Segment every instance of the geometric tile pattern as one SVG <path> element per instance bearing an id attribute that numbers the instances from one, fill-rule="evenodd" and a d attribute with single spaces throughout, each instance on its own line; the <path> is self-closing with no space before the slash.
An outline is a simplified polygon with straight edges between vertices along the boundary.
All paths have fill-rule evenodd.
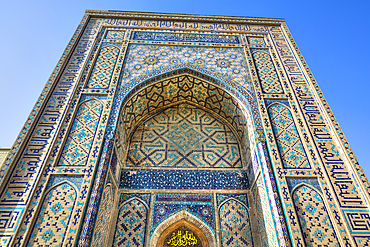
<path id="1" fill-rule="evenodd" d="M 305 183 L 312 186 L 318 190 L 320 192 L 322 192 L 322 190 L 319 184 L 319 182 L 317 178 L 311 177 L 288 177 L 286 178 L 289 190 L 292 192 L 294 188 L 301 184 Z"/>
<path id="2" fill-rule="evenodd" d="M 217 194 L 216 196 L 217 206 L 218 206 L 225 201 L 231 198 L 235 199 L 243 203 L 248 207 L 249 207 L 248 202 L 248 198 L 247 194 Z"/>
<path id="3" fill-rule="evenodd" d="M 233 199 L 229 199 L 219 208 L 220 223 L 222 243 L 222 246 L 239 247 L 249 246 L 253 246 L 252 235 L 250 224 L 249 215 L 247 210 L 245 206 L 239 202 Z"/>
<path id="4" fill-rule="evenodd" d="M 122 246 L 127 247 L 143 247 L 144 245 L 146 224 L 147 218 L 147 210 L 143 203 L 137 199 L 132 199 L 124 204 L 120 209 L 116 226 L 116 230 L 114 238 L 114 247 Z"/>
<path id="5" fill-rule="evenodd" d="M 112 39 L 119 40 L 123 40 L 125 32 L 123 31 L 108 31 L 106 35 L 105 39 Z"/>
<path id="6" fill-rule="evenodd" d="M 184 75 L 163 81 L 145 88 L 130 98 L 122 109 L 120 119 L 125 124 L 125 129 L 121 130 L 122 134 L 128 135 L 128 133 L 135 124 L 140 121 L 143 116 L 146 116 L 161 107 L 163 107 L 169 104 L 173 104 L 179 101 L 186 100 L 206 108 L 218 114 L 222 117 L 236 129 L 242 138 L 246 133 L 245 124 L 245 118 L 238 103 L 230 94 L 211 84 L 189 75 Z M 117 139 L 122 142 L 125 138 L 123 136 Z"/>
<path id="7" fill-rule="evenodd" d="M 92 70 L 90 78 L 86 86 L 87 88 L 100 89 L 104 89 L 108 87 L 109 85 L 110 80 L 115 64 L 117 60 L 120 49 L 115 46 L 111 45 L 109 45 L 101 48 L 95 64 L 93 70 Z"/>
<path id="8" fill-rule="evenodd" d="M 97 216 L 96 221 L 94 228 L 94 233 L 92 237 L 92 242 L 91 246 L 102 247 L 107 246 L 107 244 L 109 233 L 109 225 L 113 202 L 113 197 L 114 197 L 112 189 L 112 185 L 106 185 L 102 194 L 101 202 L 100 202 L 99 206 L 100 208 Z"/>
<path id="9" fill-rule="evenodd" d="M 86 164 L 87 160 L 99 121 L 103 106 L 103 105 L 100 101 L 96 99 L 92 99 L 85 102 L 80 105 L 68 137 L 63 150 L 58 166 L 83 166 Z"/>
<path id="10" fill-rule="evenodd" d="M 132 36 L 132 40 L 155 41 L 165 41 L 188 42 L 193 42 L 216 43 L 225 43 L 240 44 L 238 37 L 239 36 L 229 35 L 200 34 L 196 33 L 183 33 L 161 32 L 151 32 L 135 31 Z"/>
<path id="11" fill-rule="evenodd" d="M 150 232 L 152 234 L 158 225 L 177 213 L 184 210 L 191 214 L 206 224 L 214 233 L 215 229 L 215 221 L 214 210 L 213 197 L 212 195 L 202 194 L 156 194 L 153 204 L 153 213 Z"/>
<path id="12" fill-rule="evenodd" d="M 273 129 L 276 139 L 282 160 L 284 168 L 307 169 L 311 167 L 306 154 L 292 116 L 289 109 L 287 107 L 280 104 L 274 104 L 269 107 L 268 110 L 270 116 Z"/>
<path id="13" fill-rule="evenodd" d="M 76 190 L 68 183 L 64 183 L 53 188 L 46 194 L 35 224 L 29 239 L 28 246 L 61 246 L 63 242 L 75 203 L 77 196 Z"/>
<path id="14" fill-rule="evenodd" d="M 191 167 L 208 168 L 242 168 L 241 158 L 237 139 L 232 131 L 225 125 L 206 112 L 200 109 L 190 105 L 181 104 L 174 107 L 168 108 L 151 118 L 142 123 L 135 131 L 130 141 L 127 161 L 126 165 L 130 167 L 178 167 L 187 168 Z"/>
<path id="15" fill-rule="evenodd" d="M 230 171 L 230 172 L 214 170 L 208 171 L 204 169 L 199 170 L 178 170 L 180 169 L 172 170 L 136 169 L 122 169 L 121 171 L 120 188 L 129 189 L 225 189 L 244 190 L 249 188 L 249 184 L 246 172 L 241 170 L 237 171 Z"/>
<path id="16" fill-rule="evenodd" d="M 254 47 L 257 46 L 264 46 L 266 45 L 264 39 L 265 38 L 255 37 L 247 37 L 247 39 L 250 45 L 253 45 Z"/>
<path id="17" fill-rule="evenodd" d="M 293 196 L 294 203 L 296 211 L 298 216 L 306 246 L 325 246 L 329 247 L 334 246 L 336 247 L 339 246 L 338 240 L 331 221 L 328 214 L 327 210 L 322 199 L 321 195 L 313 189 L 305 185 L 302 185 L 294 191 Z"/>
<path id="18" fill-rule="evenodd" d="M 258 73 L 262 88 L 263 93 L 276 94 L 280 94 L 284 93 L 282 86 L 279 79 L 272 60 L 269 54 L 265 52 L 259 51 L 258 50 L 252 53 Z"/>
<path id="19" fill-rule="evenodd" d="M 150 207 L 151 195 L 151 193 L 121 193 L 119 200 L 119 206 L 120 206 L 125 202 L 131 199 L 132 198 L 136 197 L 140 199 L 141 200 L 146 203 L 147 207 Z"/>
<path id="20" fill-rule="evenodd" d="M 83 176 L 77 176 L 67 175 L 69 176 L 61 175 L 51 175 L 49 179 L 49 181 L 45 189 L 45 191 L 46 191 L 55 185 L 62 182 L 67 181 L 75 185 L 78 190 L 80 189 L 83 181 Z"/>
<path id="21" fill-rule="evenodd" d="M 235 84 L 243 86 L 250 78 L 248 68 L 242 48 L 218 47 L 217 48 L 209 47 L 155 45 L 138 45 L 129 45 L 125 61 L 124 69 L 121 76 L 122 86 L 129 82 L 133 79 L 151 70 L 155 70 L 163 66 L 187 64 L 192 64 L 206 68 L 212 68 L 213 70 L 223 74 L 225 78 L 230 80 Z"/>

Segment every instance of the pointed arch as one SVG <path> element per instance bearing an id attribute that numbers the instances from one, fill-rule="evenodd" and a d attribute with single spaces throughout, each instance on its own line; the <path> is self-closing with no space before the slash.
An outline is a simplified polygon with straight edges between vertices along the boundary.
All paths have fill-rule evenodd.
<path id="1" fill-rule="evenodd" d="M 58 166 L 83 166 L 86 164 L 97 129 L 103 107 L 103 103 L 99 99 L 93 98 L 85 101 L 80 104 L 77 111 L 66 141 L 62 152 L 59 159 Z"/>
<path id="2" fill-rule="evenodd" d="M 219 210 L 220 208 L 224 203 L 228 201 L 233 200 L 240 204 L 247 209 L 248 214 L 249 214 L 249 210 L 247 205 L 241 201 L 233 197 L 231 197 L 227 199 L 222 202 L 218 207 Z"/>
<path id="3" fill-rule="evenodd" d="M 222 88 L 191 74 L 201 74 L 188 69 L 181 70 L 173 71 L 175 76 L 170 77 L 171 74 L 166 75 L 162 75 L 144 82 L 131 91 L 124 99 L 125 104 L 122 107 L 116 129 L 116 140 L 117 154 L 120 160 L 125 160 L 125 152 L 123 148 L 127 145 L 128 138 L 137 125 L 142 121 L 160 110 L 170 106 L 184 102 L 198 106 L 208 111 L 214 112 L 225 120 L 229 124 L 236 129 L 239 137 L 246 146 L 243 150 L 246 150 L 249 159 L 247 163 L 250 163 L 249 146 L 249 138 L 248 129 L 254 131 L 251 114 L 249 109 L 245 108 L 245 104 L 241 104 L 239 100 Z M 208 81 L 213 79 L 207 77 Z M 247 128 L 248 125 L 253 128 Z"/>
<path id="4" fill-rule="evenodd" d="M 314 188 L 306 184 L 302 184 L 296 187 L 292 192 L 294 204 L 299 221 L 304 240 L 307 246 L 340 246 L 336 233 L 330 218 L 326 207 L 320 192 L 319 192 Z"/>
<path id="5" fill-rule="evenodd" d="M 77 191 L 74 185 L 67 181 L 58 184 L 50 188 L 48 192 L 45 195 L 41 205 L 40 210 L 37 216 L 36 221 L 31 232 L 27 245 L 28 243 L 38 245 L 52 245 L 56 242 L 63 243 L 69 224 L 75 204 L 77 196 Z M 50 222 L 53 222 L 53 227 L 49 226 Z"/>
<path id="6" fill-rule="evenodd" d="M 122 205 L 119 210 L 115 233 L 113 243 L 113 247 L 120 246 L 131 246 L 144 247 L 145 243 L 145 235 L 147 219 L 147 213 L 148 211 L 146 205 L 139 199 L 135 197 L 129 200 Z"/>
<path id="7" fill-rule="evenodd" d="M 119 209 L 120 211 L 122 207 L 127 203 L 133 200 L 137 200 L 138 201 L 142 204 L 143 204 L 147 211 L 149 210 L 149 205 L 147 205 L 147 203 L 143 200 L 140 198 L 135 196 L 135 197 L 130 198 L 122 203 L 123 204 L 119 205 Z"/>
<path id="8" fill-rule="evenodd" d="M 308 159 L 301 140 L 292 115 L 290 109 L 286 106 L 282 104 L 278 103 L 274 103 L 268 107 L 268 111 L 270 118 L 273 130 L 276 140 L 284 168 L 305 169 L 311 168 L 311 166 Z"/>
<path id="9" fill-rule="evenodd" d="M 253 242 L 252 235 L 250 219 L 249 213 L 247 207 L 242 203 L 236 199 L 230 198 L 222 203 L 219 208 L 220 224 L 221 234 L 221 238 L 222 246 L 241 246 L 239 247 L 248 246 L 253 246 Z"/>
<path id="10" fill-rule="evenodd" d="M 227 76 L 206 68 L 188 64 L 182 64 L 178 65 L 161 67 L 154 71 L 145 73 L 138 78 L 132 78 L 129 84 L 122 86 L 120 91 L 115 98 L 113 105 L 111 116 L 108 122 L 108 126 L 115 126 L 117 121 L 123 121 L 118 117 L 122 117 L 121 109 L 129 100 L 133 96 L 146 87 L 166 79 L 173 77 L 177 77 L 181 75 L 190 75 L 200 80 L 206 81 L 207 83 L 219 88 L 231 95 L 242 107 L 244 114 L 252 123 L 252 125 L 259 129 L 262 129 L 262 123 L 258 111 L 256 99 L 252 92 L 246 90 L 246 87 L 242 86 L 245 82 L 240 82 L 230 81 Z M 112 137 L 114 128 L 113 128 L 107 132 L 107 136 Z M 124 72 L 121 76 L 120 82 L 125 77 Z"/>
<path id="11" fill-rule="evenodd" d="M 157 246 L 159 239 L 164 232 L 172 225 L 182 220 L 184 220 L 190 223 L 202 231 L 207 240 L 208 244 L 209 247 L 216 247 L 216 242 L 215 237 L 208 225 L 207 225 L 201 220 L 196 217 L 185 210 L 183 210 L 173 215 L 167 219 L 157 226 L 152 235 L 150 239 L 150 246 Z"/>

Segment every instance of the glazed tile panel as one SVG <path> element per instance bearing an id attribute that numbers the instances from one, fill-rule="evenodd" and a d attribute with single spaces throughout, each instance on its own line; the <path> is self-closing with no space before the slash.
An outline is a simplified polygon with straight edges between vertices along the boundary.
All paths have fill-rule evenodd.
<path id="1" fill-rule="evenodd" d="M 269 106 L 268 111 L 270 116 L 273 129 L 278 145 L 280 154 L 284 165 L 283 167 L 289 169 L 293 168 L 300 169 L 308 169 L 312 167 L 309 162 L 305 151 L 302 144 L 301 139 L 298 132 L 292 116 L 289 109 L 285 106 L 280 104 L 276 104 Z"/>
<path id="2" fill-rule="evenodd" d="M 249 184 L 247 174 L 245 171 L 229 171 L 229 172 L 201 169 L 203 170 L 163 170 L 145 169 L 141 170 L 135 169 L 124 169 L 121 171 L 120 188 L 127 189 L 198 189 L 228 189 L 243 190 L 249 188 Z"/>
<path id="3" fill-rule="evenodd" d="M 240 108 L 238 103 L 230 94 L 211 84 L 188 75 L 184 75 L 165 80 L 157 84 L 148 86 L 129 99 L 123 108 L 121 114 L 117 132 L 119 137 L 117 146 L 121 147 L 130 130 L 134 127 L 134 124 L 139 122 L 148 115 L 152 114 L 159 109 L 168 105 L 185 100 L 206 108 L 217 114 L 233 126 L 240 138 L 246 138 L 247 134 L 245 117 Z M 247 153 L 249 144 L 246 143 Z M 196 114 L 194 109 L 191 114 Z"/>
<path id="4" fill-rule="evenodd" d="M 215 233 L 222 228 L 218 245 L 233 246 L 252 245 L 259 237 L 262 246 L 323 246 L 366 246 L 370 244 L 369 182 L 366 178 L 312 74 L 297 47 L 283 20 L 170 15 L 88 11 L 49 80 L 0 172 L 0 246 L 7 246 L 103 246 L 107 245 L 108 220 L 117 220 L 114 246 L 145 246 L 155 228 L 181 211 L 185 211 L 201 221 Z M 120 174 L 119 189 L 131 191 L 120 196 L 119 219 L 110 219 L 109 214 L 116 188 L 103 187 L 105 179 L 112 183 Z M 234 222 L 242 222 L 241 226 L 246 226 L 248 209 L 255 209 L 259 234 L 253 234 L 253 243 L 248 240 L 248 230 L 242 229 L 240 236 Z M 253 200 L 247 200 L 236 193 L 245 193 L 250 187 L 254 186 Z M 180 189 L 198 190 L 199 194 L 185 195 L 174 191 Z M 194 104 L 181 108 L 173 106 L 186 100 Z M 127 164 L 125 149 L 130 140 L 132 144 Z M 237 146 L 231 136 L 248 141 Z M 242 165 L 240 158 L 244 147 L 248 156 Z M 250 165 L 249 150 L 253 150 L 253 174 Z M 177 122 L 171 120 L 171 110 L 177 114 Z M 211 195 L 200 190 L 219 190 Z M 207 124 L 213 128 L 209 132 L 204 128 Z M 136 134 L 129 135 L 140 124 Z M 111 160 L 113 148 L 117 152 Z M 159 146 L 148 145 L 149 141 Z M 214 115 L 206 115 L 212 110 Z"/>
<path id="5" fill-rule="evenodd" d="M 99 121 L 103 106 L 102 102 L 96 99 L 92 99 L 82 103 L 79 107 L 74 121 L 63 150 L 58 166 L 85 166 L 91 149 L 91 147 Z"/>
<path id="6" fill-rule="evenodd" d="M 167 109 L 142 123 L 135 131 L 130 141 L 127 161 L 126 166 L 131 167 L 167 167 L 232 168 L 242 168 L 241 156 L 237 139 L 233 132 L 225 125 L 206 112 L 190 105 L 180 105 Z"/>
<path id="7" fill-rule="evenodd" d="M 156 194 L 155 197 L 151 227 L 150 233 L 152 234 L 158 225 L 177 213 L 183 210 L 188 212 L 206 224 L 210 228 L 213 233 L 215 232 L 215 223 L 213 197 L 212 195 L 202 194 Z"/>
<path id="8" fill-rule="evenodd" d="M 40 212 L 37 217 L 37 220 L 31 233 L 28 243 L 29 246 L 56 246 L 63 242 L 71 219 L 71 212 L 73 211 L 77 196 L 77 192 L 74 187 L 67 183 L 63 183 L 53 188 L 46 194 L 41 207 Z"/>
<path id="9" fill-rule="evenodd" d="M 253 56 L 258 73 L 259 79 L 260 79 L 263 93 L 272 94 L 280 94 L 284 93 L 283 89 L 278 76 L 272 60 L 269 54 L 269 51 L 264 49 L 259 50 L 253 49 L 251 49 L 252 55 Z"/>
<path id="10" fill-rule="evenodd" d="M 249 214 L 247 208 L 242 204 L 234 199 L 230 199 L 223 203 L 219 210 L 220 219 L 221 231 L 222 246 L 239 247 L 249 246 L 253 246 L 252 234 L 250 225 Z"/>
<path id="11" fill-rule="evenodd" d="M 102 89 L 108 88 L 112 73 L 117 60 L 120 49 L 116 46 L 109 44 L 103 44 L 101 48 L 93 69 L 89 80 L 86 86 L 87 88 Z"/>
<path id="12" fill-rule="evenodd" d="M 296 209 L 306 245 L 307 246 L 328 246 L 338 247 L 340 246 L 330 218 L 329 218 L 327 210 L 320 194 L 316 191 L 308 186 L 302 185 L 294 190 L 293 195 L 294 204 Z"/>
<path id="13" fill-rule="evenodd" d="M 82 22 L 87 24 L 79 27 L 65 51 L 35 106 L 20 135 L 16 142 L 7 162 L 2 167 L 0 173 L 0 181 L 3 185 L 0 197 L 0 201 L 1 221 L 5 223 L 0 229 L 0 236 L 2 243 L 6 246 L 12 245 L 10 241 L 15 241 L 21 245 L 28 240 L 24 238 L 25 231 L 28 234 L 33 231 L 32 224 L 34 217 L 36 217 L 37 207 L 41 205 L 40 201 L 46 190 L 44 190 L 50 169 L 46 168 L 58 131 L 62 128 L 63 120 L 65 116 L 70 114 L 75 109 L 69 109 L 69 105 L 72 101 L 72 96 L 75 91 L 82 73 L 84 66 L 93 47 L 94 42 L 101 24 L 100 20 L 92 18 L 88 23 L 86 15 Z M 21 142 L 23 146 L 18 152 L 12 166 L 8 169 L 9 162 L 13 159 L 15 152 L 20 146 Z M 17 238 L 13 237 L 16 232 L 16 227 L 22 227 L 23 231 Z M 34 240 L 41 241 L 42 237 L 36 234 Z"/>
<path id="14" fill-rule="evenodd" d="M 145 242 L 145 232 L 147 220 L 147 209 L 141 201 L 135 198 L 131 199 L 123 204 L 119 210 L 119 212 L 113 246 L 116 247 L 120 246 L 129 247 L 134 246 L 139 247 L 143 247 Z"/>

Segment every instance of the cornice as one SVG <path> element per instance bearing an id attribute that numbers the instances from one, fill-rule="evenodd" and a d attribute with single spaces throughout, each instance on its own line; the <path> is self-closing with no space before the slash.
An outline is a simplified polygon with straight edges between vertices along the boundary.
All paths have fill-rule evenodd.
<path id="1" fill-rule="evenodd" d="M 105 10 L 86 10 L 85 13 L 92 17 L 106 17 L 115 18 L 138 19 L 157 20 L 186 21 L 190 21 L 220 23 L 227 23 L 250 24 L 257 24 L 280 25 L 286 22 L 284 19 L 276 18 L 245 17 L 233 16 L 200 15 L 186 14 L 161 13 L 149 12 L 120 11 Z"/>

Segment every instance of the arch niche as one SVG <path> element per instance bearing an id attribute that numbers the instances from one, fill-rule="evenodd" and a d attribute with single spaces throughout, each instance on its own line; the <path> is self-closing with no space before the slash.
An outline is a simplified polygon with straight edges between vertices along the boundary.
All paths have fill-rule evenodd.
<path id="1" fill-rule="evenodd" d="M 257 149 L 255 140 L 257 136 L 253 112 L 249 103 L 241 103 L 241 98 L 253 100 L 250 96 L 243 96 L 232 88 L 225 86 L 220 82 L 208 76 L 193 70 L 185 68 L 167 73 L 148 80 L 141 83 L 130 91 L 123 99 L 115 131 L 114 148 L 120 168 L 146 169 L 151 168 L 157 169 L 188 168 L 200 169 L 199 168 L 226 170 L 253 170 L 252 166 L 251 149 Z M 184 166 L 168 165 L 156 165 L 152 163 L 137 161 L 144 156 L 149 157 L 148 153 L 140 154 L 135 150 L 134 141 L 137 140 L 142 149 L 148 150 L 148 147 L 143 147 L 143 136 L 156 127 L 153 122 L 159 123 L 161 116 L 171 117 L 170 111 L 175 111 L 182 116 L 184 121 L 173 124 L 166 121 L 167 133 L 177 128 L 183 128 L 183 132 L 178 135 L 181 137 L 190 133 L 186 125 L 190 124 L 193 129 L 199 130 L 204 127 L 201 126 L 197 129 L 197 123 L 192 123 L 195 111 L 199 112 L 199 116 L 204 117 L 200 121 L 202 125 L 206 118 L 213 123 L 221 125 L 225 134 L 226 139 L 235 138 L 235 145 L 239 147 L 240 165 L 236 162 L 229 166 L 224 164 L 219 165 L 211 164 L 204 166 Z M 177 229 L 187 229 L 196 235 L 202 247 L 215 247 L 217 238 L 214 234 L 215 230 L 184 209 L 176 214 L 155 225 L 151 225 L 151 229 L 147 230 L 145 237 L 146 246 L 166 246 L 165 243 Z M 151 145 L 157 145 L 151 137 L 146 140 Z M 249 176 L 249 184 L 253 183 L 254 178 Z M 193 115 L 187 115 L 183 112 L 184 108 L 186 112 L 190 111 Z M 233 156 L 230 153 L 218 160 Z M 163 136 L 157 136 L 157 139 L 166 140 Z M 168 146 L 161 148 L 167 152 Z M 165 154 L 167 160 L 172 156 Z M 196 147 L 196 143 L 190 146 Z M 231 146 L 226 148 L 231 150 Z"/>
<path id="2" fill-rule="evenodd" d="M 186 229 L 194 235 L 197 240 L 197 246 L 206 247 L 216 247 L 215 237 L 209 227 L 196 217 L 184 210 L 174 215 L 163 222 L 157 227 L 152 236 L 150 242 L 149 246 L 154 247 L 167 247 L 172 245 L 170 241 L 172 238 L 176 238 L 176 234 L 180 230 L 183 235 Z"/>
<path id="3" fill-rule="evenodd" d="M 145 127 L 149 118 L 162 113 L 171 108 L 188 108 L 197 109 L 208 114 L 227 127 L 233 133 L 240 148 L 243 161 L 243 168 L 248 167 L 251 163 L 251 140 L 256 136 L 252 111 L 249 105 L 239 102 L 241 101 L 231 94 L 240 94 L 237 92 L 230 93 L 223 88 L 220 82 L 208 76 L 189 69 L 182 69 L 153 78 L 142 83 L 130 91 L 123 100 L 117 123 L 115 139 L 115 146 L 117 153 L 117 158 L 121 163 L 121 167 L 127 167 L 128 155 L 128 151 L 133 148 L 129 146 L 135 133 L 139 127 Z"/>

